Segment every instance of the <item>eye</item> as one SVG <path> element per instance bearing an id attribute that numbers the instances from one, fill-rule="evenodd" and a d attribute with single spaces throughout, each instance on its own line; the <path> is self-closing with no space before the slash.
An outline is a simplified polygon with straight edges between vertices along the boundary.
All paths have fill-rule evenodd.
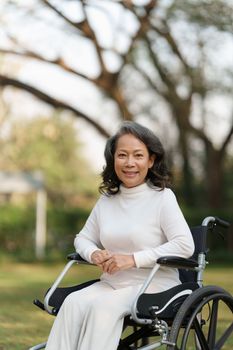
<path id="1" fill-rule="evenodd" d="M 137 153 L 136 156 L 135 154 L 136 158 L 140 158 L 138 159 L 143 158 L 143 154 L 142 153 Z"/>
<path id="2" fill-rule="evenodd" d="M 124 153 L 119 153 L 117 154 L 118 158 L 122 158 L 121 159 L 126 157 L 126 154 Z"/>

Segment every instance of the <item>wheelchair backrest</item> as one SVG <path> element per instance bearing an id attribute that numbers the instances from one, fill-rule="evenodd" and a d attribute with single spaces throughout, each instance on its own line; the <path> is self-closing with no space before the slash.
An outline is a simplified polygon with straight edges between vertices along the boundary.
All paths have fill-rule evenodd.
<path id="1" fill-rule="evenodd" d="M 201 226 L 197 226 L 190 228 L 193 237 L 195 248 L 194 255 L 190 258 L 196 260 L 198 259 L 198 254 L 202 253 L 206 254 L 207 252 L 207 233 L 209 229 L 207 226 L 203 226 L 199 225 Z M 179 269 L 179 277 L 182 283 L 187 282 L 196 282 L 197 280 L 197 272 L 195 271 L 186 270 L 182 269 Z"/>

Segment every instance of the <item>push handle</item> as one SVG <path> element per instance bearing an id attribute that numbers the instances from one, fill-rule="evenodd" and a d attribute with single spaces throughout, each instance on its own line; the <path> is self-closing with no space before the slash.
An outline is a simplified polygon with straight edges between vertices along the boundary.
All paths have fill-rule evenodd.
<path id="1" fill-rule="evenodd" d="M 215 223 L 220 226 L 226 228 L 228 228 L 230 225 L 230 223 L 224 220 L 217 217 L 215 217 Z"/>
<path id="2" fill-rule="evenodd" d="M 210 228 L 213 233 L 215 231 L 216 233 L 216 228 L 220 227 L 224 228 L 228 228 L 230 225 L 230 223 L 218 217 L 209 216 L 204 219 L 202 223 L 202 227 L 203 226 L 211 227 Z M 223 234 L 220 230 L 217 230 L 218 235 L 224 240 L 225 240 L 225 236 Z"/>
<path id="3" fill-rule="evenodd" d="M 209 224 L 211 224 L 215 226 L 217 226 L 217 225 L 222 227 L 227 228 L 230 226 L 230 223 L 224 220 L 217 217 L 209 216 L 205 218 L 202 222 L 202 226 L 209 226 Z"/>

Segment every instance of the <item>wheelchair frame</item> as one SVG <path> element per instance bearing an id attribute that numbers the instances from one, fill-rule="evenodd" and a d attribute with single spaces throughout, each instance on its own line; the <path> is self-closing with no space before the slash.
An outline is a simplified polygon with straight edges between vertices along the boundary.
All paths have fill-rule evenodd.
<path id="1" fill-rule="evenodd" d="M 120 340 L 118 350 L 125 350 L 129 349 L 136 350 L 153 350 L 165 345 L 167 350 L 186 350 L 186 345 L 190 330 L 195 329 L 195 350 L 220 350 L 233 331 L 233 322 L 229 326 L 220 339 L 216 340 L 216 323 L 218 304 L 221 300 L 233 313 L 233 297 L 225 290 L 217 286 L 203 286 L 203 273 L 208 262 L 206 260 L 206 252 L 203 248 L 202 251 L 198 252 L 197 260 L 181 258 L 176 256 L 168 256 L 159 258 L 156 265 L 152 269 L 149 275 L 139 291 L 132 304 L 130 319 L 126 322 L 126 326 L 134 327 L 135 333 L 129 335 L 127 339 Z M 150 311 L 151 317 L 141 317 L 138 310 L 138 304 L 140 297 L 144 294 L 151 282 L 157 270 L 157 264 L 189 271 L 195 271 L 197 274 L 196 282 L 199 288 L 195 290 L 188 290 L 185 295 L 179 294 L 185 298 L 172 321 L 170 325 L 168 320 L 160 319 L 156 307 L 152 306 Z M 90 264 L 83 260 L 76 252 L 68 256 L 69 261 L 59 275 L 45 296 L 43 303 L 38 300 L 34 300 L 34 304 L 52 315 L 56 315 L 58 310 L 49 304 L 52 297 L 66 274 L 73 264 Z M 202 321 L 201 314 L 202 308 L 207 304 L 213 302 L 213 309 L 210 316 L 211 327 L 208 331 L 208 339 L 206 339 L 202 331 Z M 216 217 L 208 216 L 202 222 L 201 226 L 207 229 L 211 226 L 212 230 L 217 225 L 227 228 L 230 224 Z M 184 334 L 180 348 L 177 344 L 180 328 L 184 328 Z M 46 342 L 32 347 L 28 350 L 34 350 L 45 349 Z M 149 344 L 147 338 L 151 336 L 160 336 L 160 340 Z M 143 340 L 140 347 L 134 346 L 138 340 Z M 175 297 L 178 301 L 180 296 Z M 171 304 L 169 300 L 167 304 Z"/>

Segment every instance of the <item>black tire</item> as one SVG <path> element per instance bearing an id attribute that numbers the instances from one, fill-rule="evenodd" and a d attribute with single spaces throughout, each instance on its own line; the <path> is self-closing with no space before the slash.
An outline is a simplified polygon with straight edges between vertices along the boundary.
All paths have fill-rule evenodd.
<path id="1" fill-rule="evenodd" d="M 168 345 L 166 350 L 220 350 L 228 340 L 233 331 L 232 313 L 233 311 L 233 299 L 231 295 L 222 288 L 215 286 L 206 286 L 195 291 L 185 300 L 174 319 L 169 336 L 169 341 L 174 345 Z M 224 330 L 220 329 L 220 334 L 216 334 L 223 322 L 219 320 L 220 316 L 218 312 L 219 306 L 224 309 L 225 315 L 228 319 L 227 324 Z"/>

